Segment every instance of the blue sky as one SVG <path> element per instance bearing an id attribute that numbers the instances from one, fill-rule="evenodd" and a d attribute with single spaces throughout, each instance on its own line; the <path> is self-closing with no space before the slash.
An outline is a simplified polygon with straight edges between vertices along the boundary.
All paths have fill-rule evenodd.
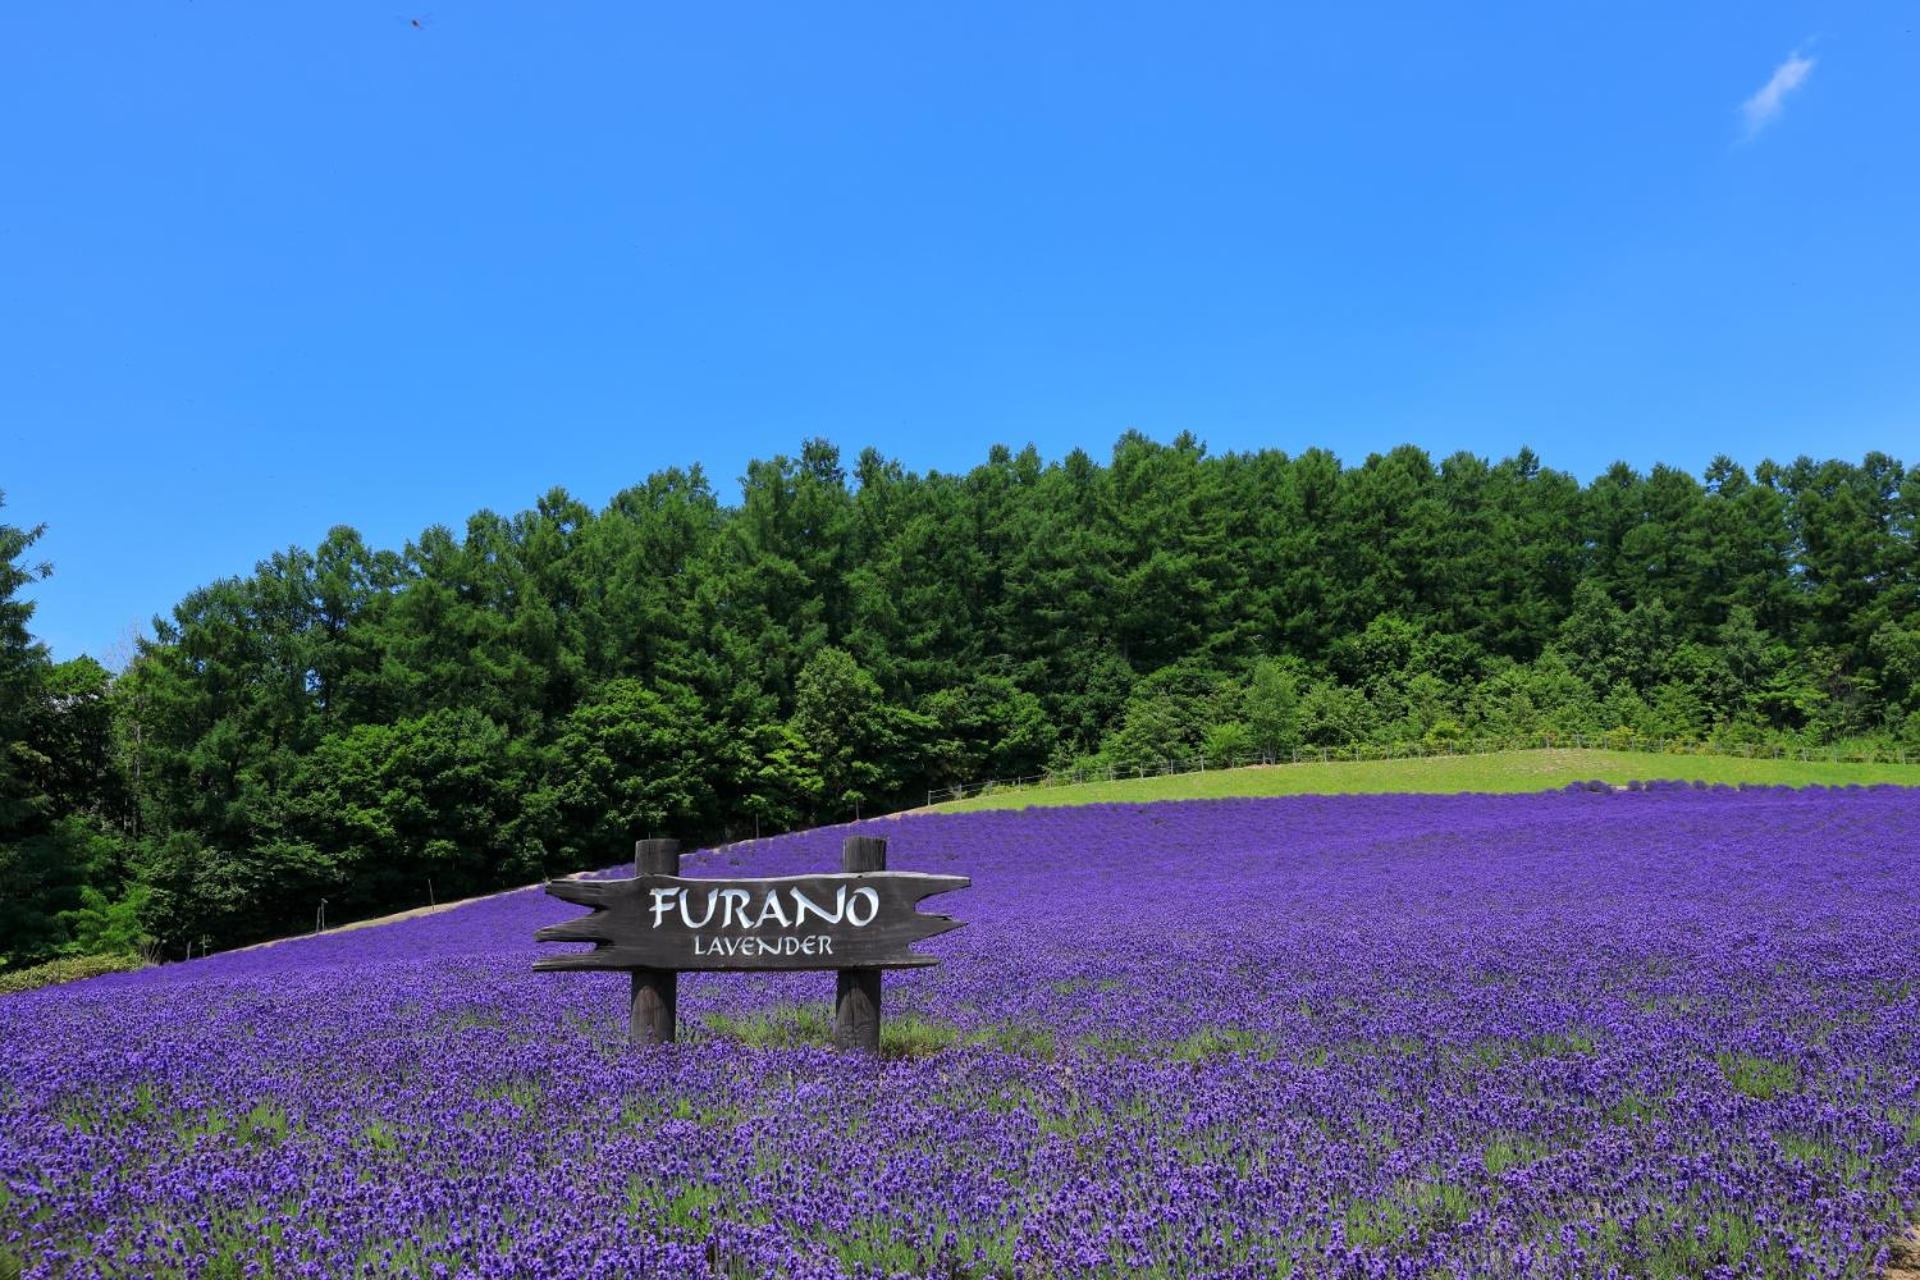
<path id="1" fill-rule="evenodd" d="M 871 443 L 917 469 L 967 467 L 994 442 L 1104 454 L 1120 431 L 1195 432 L 1215 450 L 1328 446 L 1352 461 L 1402 442 L 1503 457 L 1523 444 L 1586 479 L 1615 459 L 1699 468 L 1712 457 L 1920 455 L 1920 23 L 1912 4 L 1239 6 L 995 5 L 772 6 L 130 3 L 85 6 L 16 0 L 0 16 L 0 520 L 49 524 L 36 628 L 59 656 L 108 653 L 189 589 L 347 522 L 386 546 L 485 506 L 512 512 L 555 484 L 595 503 L 660 467 L 701 461 L 726 494 L 747 461 L 825 434 L 851 455 Z"/>

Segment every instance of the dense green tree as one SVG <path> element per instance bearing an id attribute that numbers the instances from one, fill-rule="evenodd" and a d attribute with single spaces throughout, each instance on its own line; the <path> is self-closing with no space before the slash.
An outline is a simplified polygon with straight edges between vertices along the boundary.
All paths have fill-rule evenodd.
<path id="1" fill-rule="evenodd" d="M 1920 712 L 1920 616 L 1902 623 L 1886 622 L 1875 631 L 1869 643 L 1869 651 L 1880 674 L 1881 688 L 1890 718 L 1904 726 L 1907 717 Z"/>
<path id="2" fill-rule="evenodd" d="M 983 778 L 1013 778 L 1040 772 L 1056 746 L 1056 732 L 1039 697 L 1019 687 L 1010 677 L 982 674 L 962 683 L 940 689 L 925 700 L 924 712 L 935 728 L 930 779 L 948 785 Z"/>
<path id="3" fill-rule="evenodd" d="M 1167 761 L 1185 760 L 1201 752 L 1212 727 L 1243 720 L 1238 686 L 1221 673 L 1197 661 L 1166 666 L 1135 683 L 1120 724 L 1106 740 L 1101 753 L 1102 761 L 1124 768 L 1153 767 Z"/>
<path id="4" fill-rule="evenodd" d="M 825 440 L 745 467 L 737 501 L 723 502 L 698 466 L 655 473 L 595 510 L 557 489 L 513 516 L 486 511 L 386 550 L 345 527 L 187 594 L 118 675 L 82 658 L 55 666 L 29 635 L 32 529 L 0 529 L 0 950 L 14 961 L 73 948 L 138 946 L 149 933 L 167 955 L 312 926 L 323 898 L 333 919 L 620 861 L 641 835 L 732 838 L 914 802 L 935 786 L 1075 765 L 1125 766 L 1478 736 L 1601 735 L 1920 747 L 1920 485 L 1892 458 L 1711 464 L 1700 474 L 1616 465 L 1584 486 L 1523 448 L 1501 460 L 1403 447 L 1345 464 L 1325 450 L 1212 454 L 1190 434 L 1163 444 L 1129 431 L 1104 460 L 995 446 L 969 471 L 915 473 L 869 448 L 850 464 Z"/>
<path id="5" fill-rule="evenodd" d="M 556 844 L 550 860 L 557 867 L 578 868 L 615 854 L 628 840 L 670 833 L 689 836 L 715 830 L 718 807 L 714 761 L 731 747 L 714 733 L 697 695 L 687 687 L 664 682 L 653 687 L 630 677 L 608 681 L 561 722 L 550 756 L 550 782 L 527 808 L 550 818 Z"/>
<path id="6" fill-rule="evenodd" d="M 1379 719 L 1376 710 L 1362 691 L 1329 678 L 1315 681 L 1301 700 L 1300 715 L 1302 742 L 1309 747 L 1336 747 L 1365 741 L 1371 737 Z"/>
<path id="7" fill-rule="evenodd" d="M 887 704 L 878 683 L 845 651 L 828 645 L 818 650 L 801 671 L 796 683 L 794 710 L 788 725 L 804 771 L 804 787 L 813 803 L 813 816 L 823 820 L 856 815 L 864 805 L 898 792 L 904 780 L 902 766 L 916 736 L 926 736 L 933 724 L 927 717 Z"/>
<path id="8" fill-rule="evenodd" d="M 1301 740 L 1301 673 L 1298 662 L 1262 658 L 1253 663 L 1248 674 L 1243 702 L 1244 720 L 1250 750 L 1275 759 L 1299 747 Z"/>
<path id="9" fill-rule="evenodd" d="M 61 763 L 49 760 L 34 737 L 47 707 L 49 662 L 45 648 L 33 639 L 28 629 L 34 605 L 19 594 L 50 571 L 45 564 L 24 561 L 43 529 L 0 524 L 0 962 L 37 959 L 51 953 L 64 937 L 57 913 L 78 906 L 84 871 L 76 863 L 46 787 L 48 776 L 65 771 Z"/>
<path id="10" fill-rule="evenodd" d="M 548 868 L 547 831 L 523 800 L 539 793 L 538 780 L 544 773 L 542 753 L 477 710 L 445 708 L 391 724 L 364 724 L 325 739 L 304 761 L 269 837 L 226 851 L 234 882 L 247 882 L 260 900 L 295 905 L 326 895 L 345 910 L 366 910 L 390 902 L 423 903 L 436 896 L 457 897 L 507 881 L 535 880 Z"/>

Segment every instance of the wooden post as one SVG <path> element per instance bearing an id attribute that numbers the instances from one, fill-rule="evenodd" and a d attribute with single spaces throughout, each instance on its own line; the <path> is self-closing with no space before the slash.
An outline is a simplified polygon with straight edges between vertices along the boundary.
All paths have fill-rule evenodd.
<path id="1" fill-rule="evenodd" d="M 880 1047 L 881 992 L 882 971 L 877 969 L 850 969 L 836 971 L 836 993 L 833 1044 L 840 1051 L 859 1051 L 877 1055 Z M 883 839 L 868 837 L 848 837 L 843 844 L 842 872 L 885 871 L 887 842 Z"/>
<path id="2" fill-rule="evenodd" d="M 677 1016 L 677 973 L 671 970 L 637 968 L 632 971 L 630 1042 L 637 1045 L 672 1043 L 676 1039 Z M 636 842 L 634 859 L 636 875 L 678 875 L 680 870 L 680 844 L 674 839 L 649 839 Z"/>

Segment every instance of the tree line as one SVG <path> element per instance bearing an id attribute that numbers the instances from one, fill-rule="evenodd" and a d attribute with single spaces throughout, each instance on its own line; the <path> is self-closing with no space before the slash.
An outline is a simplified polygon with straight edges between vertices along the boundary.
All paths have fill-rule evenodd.
<path id="1" fill-rule="evenodd" d="M 458 532 L 436 525 L 400 549 L 372 548 L 350 527 L 188 594 L 117 675 L 86 657 L 55 664 L 30 634 L 33 528 L 0 526 L 0 955 L 7 964 L 148 944 L 171 956 L 311 927 L 321 898 L 335 921 L 608 864 L 645 834 L 733 838 L 881 811 L 953 783 L 1061 766 L 1548 731 L 1756 742 L 1920 744 L 1920 485 L 1891 457 L 1639 471 L 1619 463 L 1585 485 L 1524 451 L 1498 462 L 1402 447 L 1348 466 L 1325 450 L 1211 454 L 1189 434 L 1163 444 L 1129 432 L 1103 464 L 1079 450 L 1056 462 L 998 447 L 966 474 L 916 473 L 868 449 L 850 467 L 827 441 L 747 466 L 738 503 L 723 503 L 700 468 L 662 470 L 595 511 L 558 489 L 511 518 L 481 510 Z"/>

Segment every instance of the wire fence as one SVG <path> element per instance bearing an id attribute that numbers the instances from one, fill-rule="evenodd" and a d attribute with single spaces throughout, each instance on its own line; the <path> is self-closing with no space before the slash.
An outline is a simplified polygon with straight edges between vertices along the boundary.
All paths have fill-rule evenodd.
<path id="1" fill-rule="evenodd" d="M 1920 754 L 1903 749 L 1881 750 L 1839 747 L 1800 747 L 1781 744 L 1708 742 L 1662 738 L 1643 738 L 1612 733 L 1598 735 L 1546 734 L 1517 738 L 1480 738 L 1427 742 L 1300 747 L 1285 751 L 1212 758 L 1202 755 L 1126 766 L 1114 765 L 1081 767 L 1009 779 L 995 779 L 928 790 L 926 804 L 931 805 L 1002 792 L 1179 775 L 1254 766 L 1279 766 L 1310 763 L 1383 761 L 1432 757 L 1485 755 L 1509 751 L 1559 749 L 1602 749 L 1664 755 L 1707 755 L 1809 762 L 1907 764 L 1920 759 Z"/>

